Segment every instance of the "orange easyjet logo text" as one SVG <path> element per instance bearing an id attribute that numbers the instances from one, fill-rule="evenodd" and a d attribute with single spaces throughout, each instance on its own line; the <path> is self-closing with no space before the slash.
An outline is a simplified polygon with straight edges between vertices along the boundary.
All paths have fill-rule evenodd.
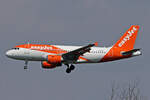
<path id="1" fill-rule="evenodd" d="M 31 46 L 31 49 L 44 50 L 52 50 L 53 48 L 52 47 L 44 46 Z"/>

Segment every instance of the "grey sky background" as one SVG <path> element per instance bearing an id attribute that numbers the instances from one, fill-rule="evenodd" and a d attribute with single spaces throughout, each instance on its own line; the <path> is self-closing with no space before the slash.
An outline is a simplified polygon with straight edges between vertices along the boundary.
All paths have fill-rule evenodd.
<path id="1" fill-rule="evenodd" d="M 150 13 L 150 0 L 0 0 L 0 47 L 1 45 L 0 54 L 1 54 L 0 61 L 1 65 L 0 68 L 0 99 L 5 100 L 107 100 L 108 96 L 110 92 L 111 83 L 115 81 L 119 83 L 126 83 L 133 80 L 140 80 L 140 87 L 144 96 L 150 98 L 149 94 L 150 86 L 149 87 L 150 82 L 149 75 L 150 77 L 149 55 L 150 57 L 149 48 L 149 42 L 150 33 L 149 35 Z M 79 45 L 85 45 L 92 42 L 98 41 L 100 46 L 109 46 L 115 43 L 118 39 L 132 24 L 137 24 L 141 26 L 137 39 L 135 47 L 138 48 L 142 48 L 143 55 L 138 57 L 113 62 L 97 64 L 88 64 L 76 65 L 76 70 L 69 75 L 65 73 L 65 66 L 51 70 L 45 70 L 41 68 L 40 62 L 29 62 L 29 70 L 25 71 L 23 70 L 24 62 L 22 61 L 16 61 L 5 57 L 5 51 L 13 47 L 13 46 L 31 41 L 31 43 L 39 43 L 37 41 L 52 44 Z"/>

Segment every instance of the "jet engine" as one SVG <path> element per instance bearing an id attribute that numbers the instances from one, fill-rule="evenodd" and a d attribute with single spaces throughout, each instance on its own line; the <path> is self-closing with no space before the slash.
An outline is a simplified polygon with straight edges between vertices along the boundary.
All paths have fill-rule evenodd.
<path id="1" fill-rule="evenodd" d="M 52 64 L 47 62 L 48 61 L 44 61 L 41 63 L 42 67 L 43 68 L 48 69 L 52 69 L 62 65 L 61 63 Z"/>
<path id="2" fill-rule="evenodd" d="M 54 64 L 61 63 L 62 59 L 62 57 L 58 55 L 48 55 L 47 58 L 47 62 L 51 64 Z"/>
<path id="3" fill-rule="evenodd" d="M 62 65 L 61 60 L 62 62 L 62 57 L 58 55 L 48 55 L 47 57 L 47 61 L 43 61 L 42 64 L 42 68 L 48 69 L 52 69 Z"/>

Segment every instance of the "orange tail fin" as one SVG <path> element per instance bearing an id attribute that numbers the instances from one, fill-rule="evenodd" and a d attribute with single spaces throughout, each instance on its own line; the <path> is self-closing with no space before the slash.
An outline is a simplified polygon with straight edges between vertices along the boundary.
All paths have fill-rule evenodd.
<path id="1" fill-rule="evenodd" d="M 125 32 L 127 33 L 123 33 L 125 34 L 118 40 L 114 46 L 115 47 L 122 49 L 120 50 L 128 51 L 133 49 L 134 47 L 135 41 L 138 33 L 139 27 L 138 25 L 133 25 Z"/>

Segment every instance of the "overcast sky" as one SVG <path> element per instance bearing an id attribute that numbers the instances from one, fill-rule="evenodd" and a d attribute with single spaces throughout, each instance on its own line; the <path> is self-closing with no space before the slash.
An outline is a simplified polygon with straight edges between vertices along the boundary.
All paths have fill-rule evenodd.
<path id="1" fill-rule="evenodd" d="M 150 68 L 149 63 L 150 49 L 149 45 L 150 31 L 149 33 L 150 27 L 150 0 L 1 0 L 0 3 L 0 52 L 1 55 L 0 60 L 0 99 L 3 100 L 106 100 L 110 92 L 111 83 L 115 81 L 119 83 L 125 83 L 134 80 L 140 80 L 140 87 L 144 95 L 150 98 L 149 94 L 150 86 L 149 87 L 150 81 Z M 118 61 L 99 64 L 86 64 L 76 65 L 75 71 L 68 75 L 65 72 L 66 67 L 65 66 L 51 70 L 45 70 L 41 68 L 40 62 L 29 62 L 29 70 L 23 70 L 24 62 L 22 61 L 18 61 L 10 59 L 5 56 L 5 51 L 11 48 L 16 45 L 28 42 L 29 41 L 32 43 L 45 43 L 54 44 L 77 45 L 86 45 L 93 42 L 98 41 L 100 46 L 109 46 L 115 43 L 117 40 L 132 24 L 137 24 L 141 27 L 138 35 L 136 43 L 135 48 L 142 48 L 143 54 L 142 56 L 132 58 Z"/>

